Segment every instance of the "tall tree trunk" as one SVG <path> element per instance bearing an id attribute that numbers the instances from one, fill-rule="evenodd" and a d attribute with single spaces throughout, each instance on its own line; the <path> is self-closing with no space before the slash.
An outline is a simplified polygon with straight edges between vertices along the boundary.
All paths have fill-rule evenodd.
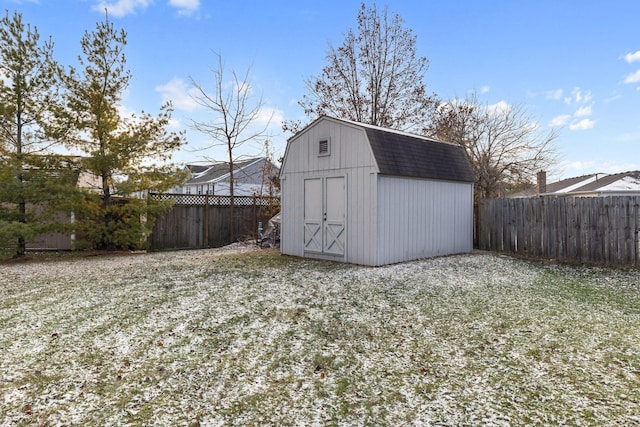
<path id="1" fill-rule="evenodd" d="M 230 193 L 229 218 L 229 222 L 230 242 L 232 243 L 236 240 L 235 231 L 235 214 L 234 210 L 235 206 L 234 193 L 234 166 L 232 149 L 230 146 L 228 151 L 229 157 L 229 176 L 230 184 L 229 189 Z"/>
<path id="2" fill-rule="evenodd" d="M 109 185 L 109 175 L 105 172 L 103 172 L 101 177 L 102 181 L 104 217 L 104 227 L 103 234 L 101 238 L 103 248 L 110 251 L 116 249 L 113 240 L 109 237 L 113 234 L 110 228 L 114 219 L 113 216 L 111 206 L 112 203 Z"/>
<path id="3" fill-rule="evenodd" d="M 16 116 L 17 126 L 17 142 L 16 146 L 17 166 L 18 167 L 17 176 L 19 182 L 18 205 L 18 222 L 21 224 L 26 224 L 26 203 L 24 189 L 24 162 L 23 151 L 22 128 L 23 128 L 22 119 L 20 111 L 21 107 L 21 103 L 19 99 L 18 106 L 18 111 Z M 26 240 L 23 231 L 20 231 L 18 237 L 15 258 L 26 256 Z"/>
<path id="4" fill-rule="evenodd" d="M 15 258 L 26 256 L 26 240 L 24 235 L 21 231 L 17 240 L 17 244 Z M 21 193 L 18 209 L 18 221 L 22 224 L 26 224 L 26 204 L 24 198 Z M 20 191 L 22 192 L 22 188 Z"/>

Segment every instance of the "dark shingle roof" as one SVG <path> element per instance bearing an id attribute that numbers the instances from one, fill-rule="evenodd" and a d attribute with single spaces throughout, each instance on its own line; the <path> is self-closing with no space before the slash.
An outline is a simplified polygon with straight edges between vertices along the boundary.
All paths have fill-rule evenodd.
<path id="1" fill-rule="evenodd" d="M 474 182 L 473 170 L 467 154 L 462 146 L 433 140 L 405 133 L 385 129 L 367 125 L 363 125 L 381 174 L 390 175 L 467 182 Z"/>
<path id="2" fill-rule="evenodd" d="M 187 164 L 186 166 L 192 174 L 196 174 L 201 173 L 210 168 L 212 166 L 210 165 L 201 165 L 191 164 Z"/>
<path id="3" fill-rule="evenodd" d="M 568 188 L 579 184 L 584 181 L 586 182 L 592 179 L 598 175 L 596 174 L 591 174 L 582 176 L 569 178 L 561 180 L 557 182 L 549 183 L 547 185 L 546 192 L 551 193 L 560 192 Z M 535 185 L 534 187 L 534 195 L 535 193 Z"/>
<path id="4" fill-rule="evenodd" d="M 586 195 L 590 196 L 599 195 L 605 196 L 609 194 L 636 193 L 640 190 L 640 171 L 630 171 L 622 173 L 612 174 L 597 173 L 564 179 L 559 181 L 547 184 L 544 196 L 582 196 Z M 520 192 L 509 195 L 508 197 L 516 198 L 521 197 L 533 197 L 537 195 L 536 186 L 532 184 L 528 188 Z"/>
<path id="5" fill-rule="evenodd" d="M 193 176 L 187 180 L 187 184 L 196 184 L 210 182 L 223 176 L 229 173 L 229 163 L 225 162 L 215 163 L 217 164 L 203 166 L 197 165 L 187 165 L 192 172 Z M 256 157 L 251 159 L 234 162 L 234 173 L 239 170 L 258 160 Z"/>
<path id="6" fill-rule="evenodd" d="M 611 184 L 619 182 L 629 177 L 631 182 L 640 182 L 640 171 L 630 171 L 627 172 L 609 175 L 603 177 L 599 177 L 596 181 L 591 182 L 581 187 L 577 188 L 574 192 L 581 192 L 598 191 Z M 633 190 L 637 191 L 637 186 L 629 186 L 628 190 Z"/>

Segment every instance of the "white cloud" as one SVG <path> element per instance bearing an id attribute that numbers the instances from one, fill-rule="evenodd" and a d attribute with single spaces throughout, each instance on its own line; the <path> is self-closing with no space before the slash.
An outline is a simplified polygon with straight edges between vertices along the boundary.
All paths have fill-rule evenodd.
<path id="1" fill-rule="evenodd" d="M 628 75 L 625 79 L 624 83 L 631 84 L 640 82 L 640 70 L 637 70 L 637 71 L 633 73 Z"/>
<path id="2" fill-rule="evenodd" d="M 124 131 L 127 129 L 128 124 L 140 124 L 140 115 L 135 112 L 136 111 L 129 109 L 126 105 L 120 104 L 116 107 L 120 116 L 121 121 L 119 125 L 119 130 Z"/>
<path id="3" fill-rule="evenodd" d="M 137 114 L 132 110 L 125 106 L 121 104 L 120 104 L 116 107 L 119 113 L 122 118 L 127 119 L 131 118 Z"/>
<path id="4" fill-rule="evenodd" d="M 490 90 L 490 86 L 486 85 L 485 85 L 480 88 L 480 93 L 483 94 L 488 93 Z"/>
<path id="5" fill-rule="evenodd" d="M 586 160 L 588 161 L 581 161 L 565 162 L 560 166 L 564 169 L 575 170 L 580 171 L 587 170 L 591 170 L 595 164 L 595 161 L 591 160 Z"/>
<path id="6" fill-rule="evenodd" d="M 567 124 L 571 118 L 571 115 L 561 115 L 552 119 L 549 124 L 550 127 L 558 127 L 563 126 Z"/>
<path id="7" fill-rule="evenodd" d="M 170 130 L 180 130 L 183 128 L 182 123 L 179 119 L 176 119 L 172 117 L 169 121 L 167 128 Z"/>
<path id="8" fill-rule="evenodd" d="M 200 0 L 169 0 L 169 5 L 178 9 L 178 13 L 182 15 L 190 15 L 194 12 L 198 10 L 200 5 Z"/>
<path id="9" fill-rule="evenodd" d="M 229 86 L 233 87 L 234 94 L 236 94 L 248 97 L 252 95 L 253 93 L 253 88 L 250 83 L 245 81 L 246 82 L 231 82 L 226 86 L 229 87 Z"/>
<path id="10" fill-rule="evenodd" d="M 132 14 L 135 14 L 137 10 L 145 9 L 155 1 L 153 0 L 98 0 L 91 9 L 102 13 L 106 8 L 110 16 L 121 17 Z M 169 0 L 168 5 L 177 9 L 180 15 L 190 15 L 199 9 L 200 5 L 200 0 Z"/>
<path id="11" fill-rule="evenodd" d="M 487 112 L 490 114 L 497 116 L 507 113 L 507 112 L 511 111 L 512 107 L 512 106 L 505 101 L 501 99 L 498 103 L 489 105 L 487 107 Z"/>
<path id="12" fill-rule="evenodd" d="M 604 102 L 607 104 L 618 100 L 622 98 L 622 97 L 620 94 L 614 93 L 609 97 L 604 99 Z"/>
<path id="13" fill-rule="evenodd" d="M 563 95 L 563 90 L 561 89 L 558 89 L 554 90 L 545 92 L 545 97 L 548 99 L 554 100 L 558 100 L 562 99 Z"/>
<path id="14" fill-rule="evenodd" d="M 610 173 L 619 173 L 625 171 L 637 170 L 639 166 L 637 163 L 630 163 L 632 162 L 622 163 L 604 162 L 599 165 L 597 169 L 601 172 Z"/>
<path id="15" fill-rule="evenodd" d="M 584 119 L 579 121 L 571 123 L 569 127 L 570 130 L 575 131 L 592 129 L 594 127 L 595 123 L 593 120 L 589 119 Z"/>
<path id="16" fill-rule="evenodd" d="M 100 1 L 91 8 L 96 11 L 102 12 L 106 9 L 111 16 L 118 17 L 122 17 L 126 15 L 135 13 L 137 9 L 144 9 L 152 3 L 152 0 L 118 0 L 114 2 Z"/>
<path id="17" fill-rule="evenodd" d="M 585 91 L 583 92 L 581 88 L 575 87 L 572 91 L 570 96 L 564 98 L 565 104 L 578 103 L 586 103 L 591 102 L 592 96 L 590 91 Z"/>
<path id="18" fill-rule="evenodd" d="M 575 117 L 587 117 L 591 115 L 592 113 L 592 106 L 590 105 L 588 106 L 583 106 L 578 109 L 574 114 Z"/>
<path id="19" fill-rule="evenodd" d="M 263 107 L 260 111 L 255 123 L 265 126 L 268 124 L 270 128 L 275 126 L 279 128 L 284 120 L 284 115 L 283 111 L 276 108 L 268 107 Z"/>
<path id="20" fill-rule="evenodd" d="M 178 78 L 174 78 L 165 84 L 157 86 L 155 90 L 161 94 L 164 101 L 171 101 L 175 108 L 188 111 L 192 111 L 200 107 L 193 97 L 191 96 L 195 94 L 195 88 L 188 88 L 184 80 Z"/>
<path id="21" fill-rule="evenodd" d="M 624 58 L 627 63 L 631 63 L 636 61 L 640 61 L 640 50 L 633 53 L 627 53 L 624 57 Z"/>

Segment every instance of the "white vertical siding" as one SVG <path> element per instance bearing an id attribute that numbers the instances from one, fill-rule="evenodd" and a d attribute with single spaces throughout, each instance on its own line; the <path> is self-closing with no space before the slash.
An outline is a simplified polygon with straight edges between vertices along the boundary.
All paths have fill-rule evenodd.
<path id="1" fill-rule="evenodd" d="M 304 178 L 343 176 L 346 178 L 347 194 L 346 254 L 342 259 L 353 263 L 373 265 L 375 261 L 375 207 L 376 165 L 364 131 L 360 128 L 329 120 L 321 120 L 289 141 L 281 173 L 282 183 L 281 191 L 282 203 L 281 252 L 290 255 L 323 257 L 319 255 L 304 252 L 304 230 L 303 226 L 304 200 Z M 324 138 L 330 138 L 330 156 L 317 156 L 317 142 Z"/>
<path id="2" fill-rule="evenodd" d="M 303 214 L 304 212 L 304 181 L 295 175 L 289 175 L 281 174 L 281 241 L 280 245 L 281 253 L 300 257 L 304 255 L 303 246 L 303 230 L 297 230 L 304 222 Z"/>
<path id="3" fill-rule="evenodd" d="M 322 254 L 304 251 L 304 180 L 308 178 L 346 177 L 346 234 L 346 255 L 340 259 L 348 262 L 367 265 L 380 265 L 427 257 L 472 251 L 473 225 L 473 184 L 421 179 L 380 176 L 364 131 L 357 127 L 327 119 L 319 121 L 289 141 L 281 173 L 282 181 L 281 195 L 282 199 L 281 252 L 286 254 L 298 256 L 329 257 Z M 317 152 L 319 139 L 330 138 L 330 156 L 318 156 Z"/>
<path id="4" fill-rule="evenodd" d="M 348 221 L 347 226 L 347 254 L 346 261 L 351 263 L 367 265 L 375 265 L 376 261 L 376 183 L 377 174 L 373 170 L 365 168 L 359 168 L 351 171 L 347 180 L 348 189 L 347 204 Z"/>
<path id="5" fill-rule="evenodd" d="M 380 265 L 428 257 L 468 252 L 472 251 L 473 239 L 473 185 L 469 183 L 461 183 L 431 180 L 379 176 L 378 181 L 378 216 L 377 220 L 378 228 L 377 244 L 378 256 L 376 264 Z"/>
<path id="6" fill-rule="evenodd" d="M 376 165 L 364 131 L 360 128 L 328 120 L 316 123 L 301 134 L 296 135 L 288 144 L 282 169 L 282 176 L 295 173 L 311 173 L 316 172 L 329 173 L 363 167 L 369 168 Z M 325 138 L 330 138 L 330 156 L 318 156 L 317 147 L 319 140 Z"/>

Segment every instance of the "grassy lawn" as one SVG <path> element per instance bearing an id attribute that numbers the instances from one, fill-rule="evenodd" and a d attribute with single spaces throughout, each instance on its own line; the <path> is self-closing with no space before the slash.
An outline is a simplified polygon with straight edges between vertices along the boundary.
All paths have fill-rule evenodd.
<path id="1" fill-rule="evenodd" d="M 640 272 L 532 263 L 492 254 L 461 255 L 377 268 L 363 267 L 285 257 L 271 251 L 228 252 L 221 249 L 111 257 L 81 257 L 52 261 L 0 265 L 0 425 L 529 425 L 640 425 Z"/>

